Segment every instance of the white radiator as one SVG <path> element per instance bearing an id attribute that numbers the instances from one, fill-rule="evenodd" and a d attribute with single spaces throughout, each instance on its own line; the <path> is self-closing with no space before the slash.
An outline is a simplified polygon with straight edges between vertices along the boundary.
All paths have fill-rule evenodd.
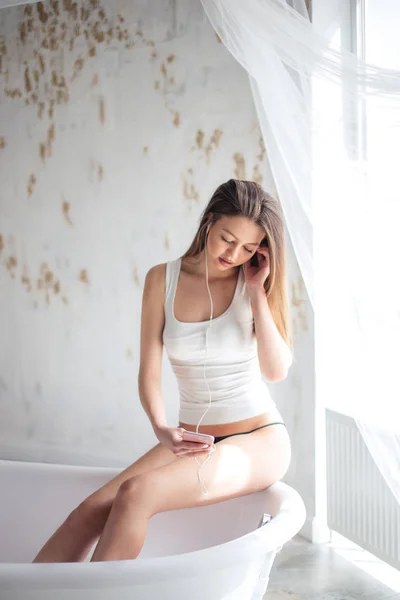
<path id="1" fill-rule="evenodd" d="M 330 410 L 326 410 L 327 466 L 328 526 L 332 529 L 396 568 L 400 570 L 400 508 L 372 458 L 353 419 Z"/>

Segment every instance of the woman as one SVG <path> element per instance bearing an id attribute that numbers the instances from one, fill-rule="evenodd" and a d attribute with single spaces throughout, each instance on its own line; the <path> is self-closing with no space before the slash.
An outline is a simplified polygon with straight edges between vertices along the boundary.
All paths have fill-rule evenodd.
<path id="1" fill-rule="evenodd" d="M 291 451 L 287 430 L 262 378 L 275 382 L 285 378 L 292 360 L 285 272 L 284 224 L 280 205 L 256 183 L 232 179 L 218 187 L 202 215 L 198 231 L 188 251 L 179 259 L 155 266 L 147 273 L 143 292 L 139 381 L 139 396 L 159 443 L 136 462 L 87 498 L 72 512 L 38 553 L 33 562 L 67 562 L 84 560 L 94 543 L 99 539 L 91 560 L 98 561 L 136 558 L 142 548 L 149 519 L 158 512 L 210 504 L 266 488 L 284 476 L 290 463 Z M 164 344 L 180 385 L 180 427 L 167 426 L 161 390 L 161 364 Z M 183 431 L 195 431 L 211 434 L 215 438 L 213 447 L 183 440 Z M 207 366 L 204 371 L 205 340 L 207 336 Z M 214 315 L 210 326 L 210 306 Z M 199 464 L 203 478 L 199 478 Z"/>

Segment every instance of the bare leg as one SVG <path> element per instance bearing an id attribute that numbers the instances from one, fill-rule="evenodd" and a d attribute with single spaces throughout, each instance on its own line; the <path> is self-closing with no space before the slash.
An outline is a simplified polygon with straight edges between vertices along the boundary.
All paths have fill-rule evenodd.
<path id="1" fill-rule="evenodd" d="M 126 480 L 170 463 L 177 459 L 167 447 L 158 444 L 138 460 L 88 497 L 77 507 L 71 513 L 44 545 L 32 562 L 77 562 L 85 560 L 86 556 L 100 536 L 105 525 L 118 490 L 122 483 Z"/>
<path id="2" fill-rule="evenodd" d="M 283 477 L 290 463 L 291 454 L 290 441 L 286 428 L 279 424 L 245 435 L 240 435 L 225 439 L 216 445 L 216 450 L 206 465 L 203 471 L 209 493 L 205 497 L 201 494 L 198 478 L 198 465 L 192 458 L 184 457 L 176 461 L 134 477 L 124 482 L 119 489 L 100 539 L 91 560 L 96 561 L 134 559 L 139 555 L 145 538 L 148 522 L 151 516 L 160 512 L 210 504 L 266 488 Z"/>
<path id="3" fill-rule="evenodd" d="M 114 502 L 105 527 L 91 559 L 92 562 L 106 560 L 118 560 L 122 558 L 137 558 L 143 545 L 149 520 L 152 515 L 152 502 L 155 490 L 145 489 L 150 487 L 144 478 L 139 476 L 126 481 L 121 485 Z M 180 461 L 191 460 L 187 458 Z"/>

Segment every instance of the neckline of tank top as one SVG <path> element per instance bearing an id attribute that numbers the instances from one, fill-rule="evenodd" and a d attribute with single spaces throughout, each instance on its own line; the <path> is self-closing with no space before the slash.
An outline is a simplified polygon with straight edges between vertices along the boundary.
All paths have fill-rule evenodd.
<path id="1" fill-rule="evenodd" d="M 176 272 L 177 270 L 177 275 L 175 279 L 175 284 L 172 299 L 171 310 L 172 316 L 174 321 L 180 325 L 203 325 L 210 322 L 210 319 L 199 321 L 190 322 L 178 320 L 175 316 L 174 307 L 177 287 L 181 270 L 182 258 L 178 257 L 180 258 L 176 259 L 177 265 Z M 237 279 L 234 293 L 230 304 L 224 312 L 220 315 L 212 319 L 212 323 L 226 316 L 230 311 L 232 307 L 238 294 L 242 271 L 243 267 L 241 266 L 239 270 L 239 274 Z"/>

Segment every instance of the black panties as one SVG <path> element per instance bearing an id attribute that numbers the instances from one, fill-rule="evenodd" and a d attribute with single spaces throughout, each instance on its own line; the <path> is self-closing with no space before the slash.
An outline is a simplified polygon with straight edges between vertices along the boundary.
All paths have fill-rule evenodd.
<path id="1" fill-rule="evenodd" d="M 250 431 L 226 435 L 224 436 L 219 436 L 215 437 L 214 442 L 215 443 L 217 443 L 229 437 L 240 435 L 248 434 L 258 430 L 272 425 L 281 424 L 285 426 L 286 427 L 285 423 L 281 422 L 276 422 L 274 423 L 270 423 L 259 427 Z"/>

